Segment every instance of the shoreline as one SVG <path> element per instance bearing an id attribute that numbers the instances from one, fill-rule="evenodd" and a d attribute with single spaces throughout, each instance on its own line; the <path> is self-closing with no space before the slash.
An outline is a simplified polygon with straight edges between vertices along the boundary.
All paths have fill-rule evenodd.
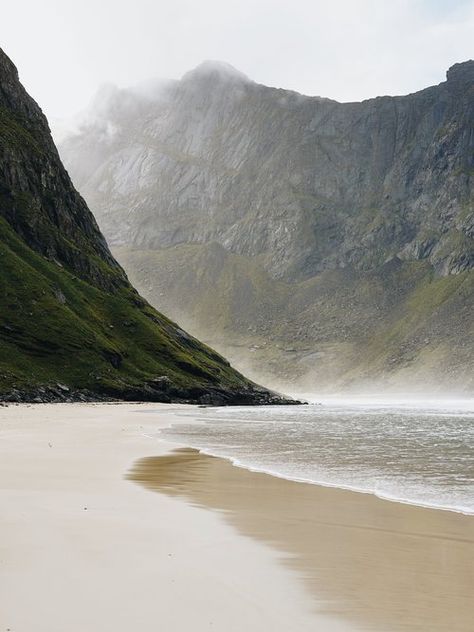
<path id="1" fill-rule="evenodd" d="M 216 454 L 209 450 L 198 448 L 184 444 L 179 443 L 180 447 L 193 449 L 203 455 L 224 460 L 230 463 L 235 467 L 257 474 L 263 474 L 291 482 L 310 485 L 325 488 L 346 491 L 358 494 L 368 495 L 384 501 L 424 509 L 447 512 L 467 516 L 474 517 L 474 510 L 469 511 L 438 505 L 423 504 L 420 502 L 411 501 L 383 495 L 374 491 L 338 484 L 332 484 L 314 480 L 288 476 L 274 471 L 262 468 L 254 467 L 244 464 L 234 457 Z M 168 441 L 162 440 L 166 443 Z M 154 437 L 148 437 L 153 439 Z"/>
<path id="2" fill-rule="evenodd" d="M 20 405 L 0 409 L 0 629 L 16 632 L 100 632 L 104 630 L 154 632 L 158 628 L 174 632 L 219 630 L 261 632 L 264 628 L 284 632 L 291 628 L 311 632 L 319 626 L 331 632 L 352 632 L 352 628 L 331 615 L 315 612 L 313 601 L 301 586 L 298 578 L 282 566 L 274 550 L 238 533 L 218 515 L 178 499 L 153 494 L 125 478 L 135 461 L 146 456 L 169 455 L 172 445 L 142 436 L 175 419 L 179 412 L 191 413 L 196 407 L 171 405 L 87 404 Z"/>
<path id="3" fill-rule="evenodd" d="M 238 532 L 265 544 L 278 552 L 282 564 L 298 575 L 303 585 L 323 611 L 337 616 L 356 630 L 399 631 L 427 629 L 435 631 L 471 632 L 471 597 L 474 578 L 474 521 L 471 516 L 388 502 L 372 495 L 314 485 L 307 485 L 236 467 L 227 460 L 202 454 L 194 449 L 180 447 L 167 456 L 143 458 L 137 461 L 127 477 L 146 488 L 218 513 Z"/>
<path id="4" fill-rule="evenodd" d="M 172 632 L 214 630 L 259 632 L 263 629 L 337 632 L 419 630 L 470 632 L 470 598 L 474 581 L 474 521 L 471 516 L 382 500 L 373 495 L 297 482 L 238 467 L 222 457 L 207 456 L 161 439 L 156 430 L 177 423 L 191 423 L 198 408 L 181 404 L 89 404 L 21 405 L 0 409 L 0 500 L 3 510 L 0 522 L 0 626 L 16 632 L 84 632 L 100 632 L 104 629 L 154 631 L 158 625 Z M 143 480 L 134 480 L 138 471 Z"/>
<path id="5" fill-rule="evenodd" d="M 264 474 L 288 481 L 317 486 L 331 489 L 348 491 L 353 493 L 369 495 L 381 500 L 394 503 L 432 510 L 447 512 L 474 517 L 474 509 L 470 510 L 465 510 L 455 507 L 431 504 L 421 502 L 382 494 L 370 489 L 365 489 L 338 483 L 336 484 L 283 474 L 272 470 L 246 464 L 242 462 L 237 458 L 230 455 L 225 455 L 214 452 L 210 449 L 204 448 L 179 441 L 173 441 L 172 444 L 179 445 L 180 447 L 193 449 L 204 455 L 225 460 L 229 462 L 234 466 L 251 472 Z M 188 420 L 180 420 L 163 427 L 160 431 L 167 428 L 172 428 L 187 423 L 205 424 L 205 419 L 200 419 L 192 418 Z M 168 439 L 161 437 L 159 433 L 148 437 L 154 439 L 167 443 Z"/>

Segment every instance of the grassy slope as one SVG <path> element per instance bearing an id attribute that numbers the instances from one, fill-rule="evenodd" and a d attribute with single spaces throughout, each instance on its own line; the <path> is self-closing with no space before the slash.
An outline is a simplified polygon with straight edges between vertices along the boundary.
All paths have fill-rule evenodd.
<path id="1" fill-rule="evenodd" d="M 59 382 L 82 388 L 119 395 L 121 391 L 142 386 L 146 380 L 166 375 L 177 385 L 189 388 L 220 384 L 228 388 L 243 388 L 249 383 L 213 351 L 177 330 L 174 324 L 154 310 L 128 286 L 118 288 L 112 293 L 103 291 L 80 279 L 65 268 L 46 259 L 26 246 L 5 220 L 0 219 L 0 393 L 13 387 L 26 388 L 37 385 Z"/>
<path id="2" fill-rule="evenodd" d="M 189 335 L 149 305 L 131 286 L 124 272 L 113 258 L 85 202 L 75 189 L 57 154 L 46 119 L 38 106 L 24 90 L 15 67 L 0 48 L 0 399 L 15 389 L 30 397 L 38 387 L 57 388 L 57 383 L 94 393 L 128 398 L 261 403 L 272 395 L 235 371 L 224 358 Z"/>
<path id="3" fill-rule="evenodd" d="M 230 254 L 215 246 L 188 245 L 157 251 L 140 251 L 122 247 L 113 249 L 118 261 L 128 270 L 134 284 L 150 302 L 174 316 L 179 314 L 187 328 L 206 340 L 249 374 L 281 387 L 282 383 L 296 380 L 303 386 L 331 384 L 347 385 L 378 380 L 388 382 L 403 378 L 408 386 L 416 380 L 433 384 L 441 381 L 462 390 L 474 388 L 473 377 L 466 369 L 472 362 L 474 273 L 466 272 L 455 276 L 436 277 L 427 262 L 400 262 L 377 273 L 361 272 L 356 275 L 348 270 L 328 271 L 300 283 L 289 284 L 269 278 L 255 260 Z"/>

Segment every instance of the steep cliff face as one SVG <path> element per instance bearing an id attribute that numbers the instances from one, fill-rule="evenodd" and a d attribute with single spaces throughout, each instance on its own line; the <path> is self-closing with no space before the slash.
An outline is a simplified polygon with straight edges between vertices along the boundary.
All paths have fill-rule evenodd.
<path id="1" fill-rule="evenodd" d="M 47 122 L 38 106 L 27 94 L 19 81 L 16 67 L 0 49 L 0 399 L 16 401 L 28 399 L 44 400 L 102 395 L 160 401 L 257 402 L 271 399 L 271 394 L 257 387 L 231 368 L 227 361 L 154 310 L 131 286 L 124 272 L 112 255 L 87 205 L 73 187 L 51 138 Z"/>
<path id="2" fill-rule="evenodd" d="M 120 261 L 149 298 L 222 347 L 232 342 L 231 356 L 251 360 L 258 370 L 273 363 L 272 373 L 287 379 L 291 373 L 345 382 L 413 369 L 418 374 L 455 381 L 465 376 L 465 365 L 473 360 L 472 326 L 468 314 L 472 299 L 472 270 L 474 266 L 474 61 L 452 66 L 444 83 L 405 97 L 382 97 L 359 103 L 344 104 L 258 85 L 225 64 L 205 63 L 176 82 L 170 82 L 145 95 L 143 91 L 110 89 L 92 109 L 89 120 L 59 147 L 70 173 L 90 204 Z"/>

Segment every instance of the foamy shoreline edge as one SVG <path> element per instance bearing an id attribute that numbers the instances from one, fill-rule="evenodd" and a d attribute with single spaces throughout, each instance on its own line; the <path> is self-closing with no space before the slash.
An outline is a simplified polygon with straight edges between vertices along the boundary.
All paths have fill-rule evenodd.
<path id="1" fill-rule="evenodd" d="M 443 511 L 468 516 L 474 516 L 474 510 L 468 510 L 454 507 L 417 502 L 412 500 L 395 497 L 378 493 L 374 490 L 358 488 L 353 486 L 339 484 L 335 484 L 294 476 L 294 477 L 256 466 L 248 465 L 236 458 L 229 455 L 218 454 L 209 449 L 187 443 L 182 443 L 175 440 L 169 441 L 161 436 L 162 431 L 171 429 L 175 426 L 179 426 L 187 424 L 194 425 L 202 423 L 204 425 L 206 421 L 198 419 L 194 416 L 171 423 L 167 426 L 163 426 L 157 431 L 157 435 L 143 435 L 148 438 L 161 441 L 167 444 L 196 450 L 201 454 L 229 461 L 233 466 L 256 473 L 264 474 L 285 480 L 327 488 L 340 490 L 373 496 L 384 501 L 436 511 Z M 179 411 L 171 414 L 179 415 Z"/>

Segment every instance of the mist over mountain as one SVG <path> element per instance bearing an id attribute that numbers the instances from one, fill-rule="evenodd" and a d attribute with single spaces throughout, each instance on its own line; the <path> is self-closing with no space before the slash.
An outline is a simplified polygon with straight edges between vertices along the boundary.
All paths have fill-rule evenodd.
<path id="1" fill-rule="evenodd" d="M 225 63 L 206 62 L 177 81 L 163 82 L 138 89 L 102 89 L 77 129 L 60 144 L 60 153 L 73 180 L 89 204 L 114 253 L 143 295 L 160 309 L 209 342 L 255 376 L 304 388 L 361 386 L 373 383 L 466 390 L 473 389 L 474 321 L 472 317 L 474 287 L 474 60 L 450 67 L 446 82 L 407 96 L 377 98 L 358 103 L 341 103 L 257 84 Z"/>
<path id="2" fill-rule="evenodd" d="M 74 188 L 54 146 L 46 119 L 38 106 L 20 84 L 16 67 L 0 49 L 0 401 L 50 401 L 65 399 L 88 399 L 100 396 L 128 399 L 214 403 L 257 403 L 279 401 L 277 397 L 252 383 L 230 367 L 226 360 L 191 336 L 149 305 L 130 284 L 123 270 L 112 255 L 87 205 Z"/>

